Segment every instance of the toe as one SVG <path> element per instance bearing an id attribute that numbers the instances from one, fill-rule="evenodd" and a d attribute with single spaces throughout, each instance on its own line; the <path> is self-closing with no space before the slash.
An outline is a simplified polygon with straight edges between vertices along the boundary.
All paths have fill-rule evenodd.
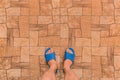
<path id="1" fill-rule="evenodd" d="M 68 48 L 66 51 L 72 54 L 72 51 Z"/>

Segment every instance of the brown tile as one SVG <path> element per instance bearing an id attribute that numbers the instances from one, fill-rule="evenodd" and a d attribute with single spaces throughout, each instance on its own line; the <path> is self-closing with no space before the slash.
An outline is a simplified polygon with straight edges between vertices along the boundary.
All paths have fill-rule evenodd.
<path id="1" fill-rule="evenodd" d="M 60 34 L 61 38 L 68 38 L 69 36 L 69 29 L 67 24 L 60 24 L 60 28 L 61 26 L 60 31 L 61 31 Z"/>
<path id="2" fill-rule="evenodd" d="M 0 8 L 0 15 L 5 15 L 5 8 Z"/>
<path id="3" fill-rule="evenodd" d="M 7 79 L 7 77 L 6 70 L 0 70 L 0 76 L 1 74 L 0 79 L 2 80 Z"/>
<path id="4" fill-rule="evenodd" d="M 92 15 L 101 15 L 102 13 L 102 5 L 101 0 L 92 0 Z"/>
<path id="5" fill-rule="evenodd" d="M 114 64 L 115 70 L 120 70 L 120 66 L 118 65 L 120 65 L 119 60 L 120 62 L 120 56 L 114 56 Z"/>
<path id="6" fill-rule="evenodd" d="M 66 7 L 67 8 L 72 7 L 72 0 L 60 0 L 60 7 Z"/>
<path id="7" fill-rule="evenodd" d="M 81 22 L 81 17 L 79 16 L 68 16 L 68 24 L 70 28 L 80 28 L 81 27 L 81 23 L 80 20 Z"/>
<path id="8" fill-rule="evenodd" d="M 89 69 L 84 69 L 82 70 L 83 74 L 84 79 L 85 78 L 91 78 L 91 70 Z M 88 80 L 90 79 L 86 79 Z"/>
<path id="9" fill-rule="evenodd" d="M 96 31 L 92 31 L 91 35 L 92 39 L 92 46 L 100 46 L 100 32 Z"/>
<path id="10" fill-rule="evenodd" d="M 109 39 L 107 38 L 101 38 L 100 45 L 100 46 L 107 47 L 108 45 Z"/>
<path id="11" fill-rule="evenodd" d="M 60 23 L 68 23 L 68 16 L 61 16 L 60 19 Z"/>
<path id="12" fill-rule="evenodd" d="M 13 29 L 13 37 L 19 37 L 20 36 L 20 32 L 19 29 Z"/>
<path id="13" fill-rule="evenodd" d="M 39 16 L 38 19 L 38 24 L 48 24 L 52 23 L 52 16 Z"/>
<path id="14" fill-rule="evenodd" d="M 120 1 L 118 0 L 114 0 L 115 9 L 116 8 L 120 8 Z"/>
<path id="15" fill-rule="evenodd" d="M 120 71 L 115 71 L 115 77 L 120 77 Z"/>
<path id="16" fill-rule="evenodd" d="M 55 17 L 56 16 L 60 15 L 60 9 L 58 8 L 54 8 L 56 9 L 52 9 L 52 13 Z"/>
<path id="17" fill-rule="evenodd" d="M 5 24 L 0 24 L 0 38 L 7 38 L 7 29 Z"/>
<path id="18" fill-rule="evenodd" d="M 59 8 L 60 6 L 60 0 L 52 0 L 53 9 L 54 8 Z"/>
<path id="19" fill-rule="evenodd" d="M 46 15 L 52 15 L 52 5 L 48 3 L 44 3 L 40 4 L 40 14 L 45 16 Z"/>
<path id="20" fill-rule="evenodd" d="M 53 16 L 53 23 L 60 23 L 60 16 Z"/>
<path id="21" fill-rule="evenodd" d="M 30 15 L 39 15 L 39 9 L 40 5 L 39 4 L 39 0 L 29 0 L 29 3 Z"/>
<path id="22" fill-rule="evenodd" d="M 7 47 L 6 50 L 7 48 L 6 52 L 7 51 L 5 56 L 8 57 L 12 57 L 10 56 L 14 57 L 12 56 L 16 57 L 14 56 L 20 56 L 21 53 L 19 52 L 21 51 L 20 47 Z"/>
<path id="23" fill-rule="evenodd" d="M 82 46 L 86 46 L 86 47 L 91 45 L 91 40 L 86 38 L 76 38 L 76 40 L 75 45 L 79 47 Z"/>
<path id="24" fill-rule="evenodd" d="M 30 46 L 38 46 L 38 36 L 39 38 L 38 34 L 39 35 L 38 32 L 39 31 L 30 31 Z"/>
<path id="25" fill-rule="evenodd" d="M 14 38 L 14 46 L 29 46 L 29 39 L 25 38 Z"/>
<path id="26" fill-rule="evenodd" d="M 6 16 L 0 16 L 0 23 L 6 23 Z"/>
<path id="27" fill-rule="evenodd" d="M 39 61 L 39 57 L 37 56 L 30 56 L 30 76 L 35 77 L 39 77 L 40 76 L 40 72 Z"/>
<path id="28" fill-rule="evenodd" d="M 75 37 L 78 38 L 82 37 L 82 33 L 81 29 L 75 29 Z"/>
<path id="29" fill-rule="evenodd" d="M 7 46 L 7 39 L 0 39 L 0 46 Z"/>
<path id="30" fill-rule="evenodd" d="M 59 44 L 60 40 L 60 37 L 56 36 L 51 36 L 47 37 L 43 37 L 39 38 L 39 46 L 47 47 L 54 46 L 60 46 L 60 42 Z"/>
<path id="31" fill-rule="evenodd" d="M 120 9 L 115 9 L 115 15 L 118 16 L 119 15 L 120 17 Z"/>
<path id="32" fill-rule="evenodd" d="M 82 16 L 81 19 L 81 27 L 82 33 L 82 37 L 90 37 L 91 31 L 90 32 L 91 28 L 91 16 Z"/>
<path id="33" fill-rule="evenodd" d="M 92 16 L 92 24 L 99 24 L 100 22 L 100 17 L 98 16 Z"/>
<path id="34" fill-rule="evenodd" d="M 100 62 L 101 60 L 99 56 L 92 56 L 92 77 L 95 78 L 100 78 L 102 76 L 101 69 L 101 63 Z"/>
<path id="35" fill-rule="evenodd" d="M 82 57 L 82 62 L 91 62 L 91 54 L 92 50 L 91 47 L 85 47 L 83 48 Z"/>
<path id="36" fill-rule="evenodd" d="M 7 70 L 7 76 L 8 78 L 15 77 L 20 77 L 21 75 L 21 69 L 11 69 Z"/>
<path id="37" fill-rule="evenodd" d="M 62 38 L 61 40 L 60 38 L 60 43 L 61 47 L 66 46 L 64 47 L 68 47 L 69 41 L 67 38 Z"/>
<path id="38" fill-rule="evenodd" d="M 7 27 L 10 28 L 18 28 L 19 26 L 19 17 L 17 16 L 7 16 Z"/>
<path id="39" fill-rule="evenodd" d="M 0 47 L 0 53 L 1 51 L 0 57 L 4 57 L 5 55 L 5 48 L 4 47 Z"/>
<path id="40" fill-rule="evenodd" d="M 67 15 L 68 14 L 67 9 L 68 8 L 60 8 L 60 14 L 63 15 Z"/>
<path id="41" fill-rule="evenodd" d="M 119 24 L 120 22 L 120 16 L 115 16 L 115 23 Z"/>
<path id="42" fill-rule="evenodd" d="M 114 78 L 101 78 L 101 80 L 114 80 Z"/>
<path id="43" fill-rule="evenodd" d="M 30 70 L 28 69 L 23 69 L 21 70 L 21 74 L 22 78 L 24 76 L 29 76 L 30 74 Z"/>
<path id="44" fill-rule="evenodd" d="M 71 7 L 73 8 L 69 8 L 68 11 L 68 15 L 82 15 L 82 8 L 80 7 Z"/>
<path id="45" fill-rule="evenodd" d="M 107 47 L 92 47 L 92 55 L 99 56 L 107 56 Z"/>
<path id="46" fill-rule="evenodd" d="M 30 24 L 37 24 L 38 23 L 38 19 L 37 16 L 30 16 L 29 20 L 30 18 L 29 22 L 30 20 Z"/>
<path id="47" fill-rule="evenodd" d="M 43 37 L 44 35 L 44 37 L 48 35 L 48 30 L 46 29 L 42 29 L 44 30 L 40 30 L 39 33 L 39 37 Z"/>
<path id="48" fill-rule="evenodd" d="M 21 12 L 20 14 L 26 16 L 24 15 L 29 15 L 29 8 L 21 8 L 20 11 L 21 9 L 20 13 Z"/>
<path id="49" fill-rule="evenodd" d="M 82 69 L 72 69 L 72 70 L 76 75 L 79 80 L 82 76 Z"/>
<path id="50" fill-rule="evenodd" d="M 114 54 L 115 56 L 119 56 L 120 54 L 120 47 L 115 47 L 114 50 Z"/>
<path id="51" fill-rule="evenodd" d="M 114 17 L 112 16 L 101 16 L 100 19 L 100 24 L 113 24 L 114 22 Z"/>
<path id="52" fill-rule="evenodd" d="M 108 15 L 106 16 L 110 15 L 114 15 L 114 7 L 113 3 L 103 3 L 103 15 Z"/>
<path id="53" fill-rule="evenodd" d="M 10 1 L 8 0 L 2 0 L 0 3 L 0 7 L 5 8 L 11 7 L 10 6 Z"/>
<path id="54" fill-rule="evenodd" d="M 120 31 L 120 25 L 118 24 L 112 24 L 110 27 L 110 35 L 112 36 L 116 36 L 120 35 L 119 33 Z"/>
<path id="55" fill-rule="evenodd" d="M 91 13 L 91 8 L 88 8 L 84 7 L 83 9 L 83 13 L 81 14 L 86 15 L 91 15 L 92 11 Z"/>
<path id="56" fill-rule="evenodd" d="M 30 47 L 30 55 L 42 55 L 43 56 L 44 55 L 45 47 Z"/>
<path id="57" fill-rule="evenodd" d="M 103 71 L 102 69 L 103 73 L 103 77 L 104 77 L 107 78 L 105 77 L 109 78 L 107 77 L 112 78 L 114 77 L 114 67 L 112 66 L 107 66 L 103 67 Z"/>
<path id="58" fill-rule="evenodd" d="M 20 8 L 14 7 L 9 7 L 11 8 L 7 8 L 6 11 L 7 15 L 14 15 L 19 16 L 20 14 Z"/>
<path id="59" fill-rule="evenodd" d="M 21 62 L 29 62 L 29 47 L 21 47 Z"/>
<path id="60" fill-rule="evenodd" d="M 60 35 L 60 24 L 49 24 L 48 27 L 48 35 Z"/>
<path id="61" fill-rule="evenodd" d="M 20 34 L 20 37 L 29 37 L 29 17 L 27 16 L 20 16 L 19 21 Z"/>

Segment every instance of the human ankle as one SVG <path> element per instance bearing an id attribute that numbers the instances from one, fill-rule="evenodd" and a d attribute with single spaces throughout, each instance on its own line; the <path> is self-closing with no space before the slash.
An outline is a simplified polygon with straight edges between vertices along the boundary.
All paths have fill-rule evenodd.
<path id="1" fill-rule="evenodd" d="M 64 71 L 67 72 L 71 70 L 70 67 L 71 66 L 64 66 Z"/>
<path id="2" fill-rule="evenodd" d="M 51 64 L 50 67 L 50 69 L 56 71 L 57 67 L 57 65 L 55 64 Z"/>

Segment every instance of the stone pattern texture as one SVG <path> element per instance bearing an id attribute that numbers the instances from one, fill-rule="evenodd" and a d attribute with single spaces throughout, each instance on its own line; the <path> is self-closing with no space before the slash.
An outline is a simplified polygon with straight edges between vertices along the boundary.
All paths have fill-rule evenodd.
<path id="1" fill-rule="evenodd" d="M 44 57 L 44 50 L 48 47 L 52 47 L 56 53 L 59 72 L 57 75 L 57 80 L 64 80 L 63 66 L 63 62 L 64 52 L 66 48 L 71 47 L 75 48 L 76 56 L 75 61 L 73 67 L 72 65 L 72 70 L 76 73 L 80 80 L 120 80 L 120 0 L 0 0 L 0 80 L 41 80 L 41 77 L 45 71 L 49 68 L 46 63 Z"/>

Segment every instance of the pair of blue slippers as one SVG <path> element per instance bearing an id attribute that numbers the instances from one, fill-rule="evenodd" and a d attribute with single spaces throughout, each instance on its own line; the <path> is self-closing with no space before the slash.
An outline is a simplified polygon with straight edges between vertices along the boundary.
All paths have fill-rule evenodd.
<path id="1" fill-rule="evenodd" d="M 72 53 L 70 53 L 66 51 L 65 52 L 64 56 L 64 60 L 68 60 L 67 59 L 72 61 L 73 62 L 74 62 L 75 56 L 75 52 L 73 48 L 69 48 L 67 49 L 71 50 Z M 47 48 L 45 51 L 45 55 L 44 55 L 47 63 L 51 60 L 56 60 L 56 57 L 55 52 L 54 52 L 47 54 L 47 52 L 52 48 Z M 57 74 L 57 69 L 56 72 Z"/>

